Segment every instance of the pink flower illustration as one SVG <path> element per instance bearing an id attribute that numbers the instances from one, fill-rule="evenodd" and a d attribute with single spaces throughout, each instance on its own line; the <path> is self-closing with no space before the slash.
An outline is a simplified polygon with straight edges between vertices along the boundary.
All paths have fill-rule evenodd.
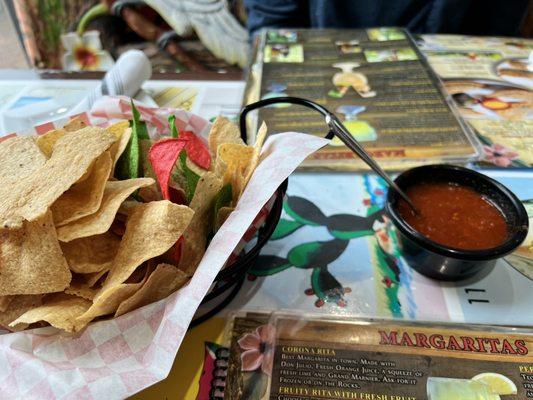
<path id="1" fill-rule="evenodd" d="M 511 162 L 519 157 L 518 153 L 504 146 L 498 144 L 494 144 L 491 146 L 484 145 L 485 160 L 494 164 L 501 167 L 508 167 L 511 163 Z"/>
<path id="2" fill-rule="evenodd" d="M 273 325 L 267 324 L 258 327 L 254 332 L 243 335 L 237 342 L 243 351 L 241 357 L 242 371 L 254 371 L 261 367 L 262 372 L 270 376 L 273 362 L 274 351 L 275 329 Z"/>

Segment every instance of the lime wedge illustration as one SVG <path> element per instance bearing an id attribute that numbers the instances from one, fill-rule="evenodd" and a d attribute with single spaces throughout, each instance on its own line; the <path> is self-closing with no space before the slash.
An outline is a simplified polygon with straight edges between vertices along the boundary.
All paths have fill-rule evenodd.
<path id="1" fill-rule="evenodd" d="M 429 377 L 427 381 L 427 400 L 500 400 L 500 396 L 493 391 L 489 385 L 483 382 L 469 379 L 464 379 L 437 377 Z"/>
<path id="2" fill-rule="evenodd" d="M 473 377 L 472 380 L 484 383 L 490 387 L 493 393 L 500 395 L 512 395 L 517 394 L 517 388 L 513 381 L 507 377 L 503 375 L 496 373 L 492 373 L 488 372 L 479 374 Z"/>

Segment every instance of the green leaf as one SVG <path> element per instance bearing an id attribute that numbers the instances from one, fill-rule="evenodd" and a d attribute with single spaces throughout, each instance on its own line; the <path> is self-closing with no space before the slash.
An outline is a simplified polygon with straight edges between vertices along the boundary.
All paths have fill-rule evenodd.
<path id="1" fill-rule="evenodd" d="M 168 119 L 171 130 L 171 136 L 174 138 L 178 138 L 179 134 L 177 128 L 175 124 L 175 117 L 174 115 L 170 115 Z"/>
<path id="2" fill-rule="evenodd" d="M 81 37 L 86 30 L 89 23 L 93 20 L 101 16 L 109 14 L 110 12 L 109 8 L 104 4 L 97 4 L 88 10 L 81 18 L 78 24 L 76 32 Z"/>
<path id="3" fill-rule="evenodd" d="M 121 180 L 138 178 L 143 175 L 141 167 L 141 157 L 140 140 L 149 140 L 146 124 L 140 121 L 140 114 L 132 101 L 131 103 L 133 118 L 133 120 L 129 122 L 132 129 L 131 137 L 125 150 L 117 162 L 115 177 Z"/>
<path id="4" fill-rule="evenodd" d="M 259 369 L 251 372 L 242 373 L 242 377 L 243 393 L 242 398 L 249 400 L 261 400 L 264 396 L 266 392 L 268 385 L 268 376 Z"/>
<path id="5" fill-rule="evenodd" d="M 200 176 L 188 167 L 186 162 L 187 160 L 187 155 L 185 150 L 182 150 L 179 155 L 179 160 L 180 166 L 185 178 L 186 183 L 185 188 L 188 203 L 190 203 L 194 195 Z M 179 134 L 175 122 L 175 116 L 172 115 L 168 118 L 171 131 L 172 138 L 178 138 Z"/>
<path id="6" fill-rule="evenodd" d="M 186 193 L 188 204 L 191 201 L 194 195 L 200 176 L 198 175 L 188 167 L 186 162 L 187 158 L 186 151 L 182 150 L 179 156 L 180 165 L 185 177 L 186 183 Z"/>
<path id="7" fill-rule="evenodd" d="M 232 185 L 228 183 L 221 188 L 215 197 L 214 202 L 214 214 L 213 214 L 215 222 L 219 211 L 222 207 L 229 206 L 232 200 Z M 215 224 L 213 222 L 213 227 Z"/>
<path id="8" fill-rule="evenodd" d="M 150 139 L 148 133 L 146 125 L 146 123 L 140 120 L 140 114 L 138 110 L 136 108 L 132 99 L 131 104 L 133 117 L 133 121 L 129 121 L 132 128 L 133 133 L 135 133 L 138 139 L 142 140 L 149 139 Z"/>
<path id="9" fill-rule="evenodd" d="M 132 131 L 132 134 L 128 143 L 125 150 L 118 160 L 115 175 L 117 179 L 121 180 L 137 178 L 140 176 L 140 149 L 138 136 L 137 136 L 135 131 Z"/>

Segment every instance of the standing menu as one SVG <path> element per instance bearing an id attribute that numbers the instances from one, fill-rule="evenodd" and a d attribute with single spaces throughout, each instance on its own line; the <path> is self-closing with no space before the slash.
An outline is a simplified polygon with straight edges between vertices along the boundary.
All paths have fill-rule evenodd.
<path id="1" fill-rule="evenodd" d="M 477 142 L 450 107 L 450 103 L 443 94 L 438 80 L 406 31 L 398 28 L 376 28 L 363 30 L 270 30 L 263 33 L 256 48 L 245 97 L 246 104 L 261 99 L 283 96 L 294 96 L 306 98 L 321 104 L 340 117 L 351 134 L 364 145 L 369 152 L 391 169 L 427 160 L 450 161 L 465 161 L 475 159 L 478 155 Z M 270 132 L 300 131 L 322 136 L 328 132 L 322 117 L 315 111 L 294 105 L 281 104 L 260 110 L 257 119 L 266 121 Z M 304 168 L 347 170 L 360 170 L 364 165 L 337 138 L 328 146 L 311 156 L 304 164 Z"/>
<path id="2" fill-rule="evenodd" d="M 443 81 L 445 89 L 452 97 L 461 115 L 475 131 L 480 142 L 484 145 L 486 166 L 525 168 L 533 168 L 533 58 L 529 57 L 533 49 L 533 40 L 521 38 L 489 37 L 481 37 L 457 35 L 422 35 L 419 42 L 431 66 Z"/>
<path id="3" fill-rule="evenodd" d="M 268 320 L 255 315 L 235 319 L 228 372 L 228 382 L 225 399 L 272 400 L 332 399 L 385 400 L 505 400 L 533 398 L 533 341 L 530 329 L 408 322 L 377 320 L 332 319 L 321 317 L 275 314 Z"/>

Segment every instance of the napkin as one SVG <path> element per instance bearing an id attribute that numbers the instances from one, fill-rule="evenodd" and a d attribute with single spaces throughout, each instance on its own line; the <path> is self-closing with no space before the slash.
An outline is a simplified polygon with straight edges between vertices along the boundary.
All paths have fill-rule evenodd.
<path id="1" fill-rule="evenodd" d="M 150 61 L 142 51 L 138 50 L 129 50 L 120 56 L 115 65 L 107 72 L 102 80 L 97 87 L 92 90 L 87 97 L 74 107 L 69 113 L 72 115 L 89 110 L 97 100 L 103 96 L 112 95 L 110 96 L 122 95 L 133 97 L 140 89 L 143 83 L 151 78 L 152 71 Z"/>

